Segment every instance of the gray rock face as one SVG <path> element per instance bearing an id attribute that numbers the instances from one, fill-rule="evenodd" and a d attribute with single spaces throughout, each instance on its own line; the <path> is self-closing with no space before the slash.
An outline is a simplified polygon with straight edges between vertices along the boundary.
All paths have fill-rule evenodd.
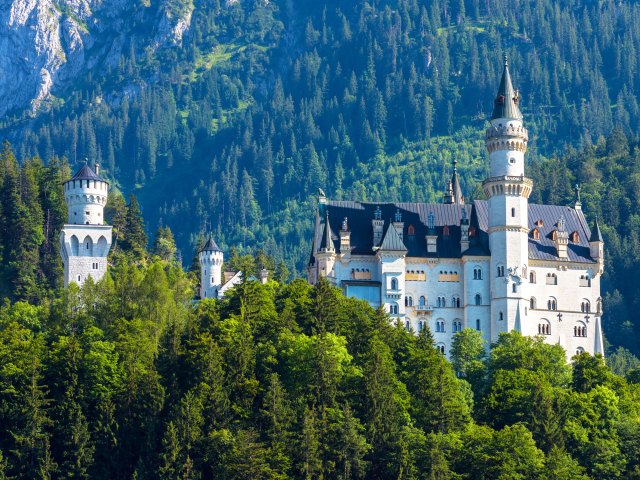
<path id="1" fill-rule="evenodd" d="M 135 25 L 144 22 L 150 25 L 154 35 L 147 39 L 136 36 L 136 49 L 148 47 L 156 49 L 166 45 L 180 45 L 184 34 L 190 27 L 194 4 L 189 0 L 185 0 L 179 9 L 175 8 L 175 2 L 162 1 L 156 6 L 145 6 L 143 2 L 132 0 L 0 0 L 0 116 L 11 110 L 29 108 L 34 112 L 45 105 L 57 88 L 63 88 L 86 71 L 116 64 L 121 54 L 130 51 L 129 40 L 134 32 Z"/>

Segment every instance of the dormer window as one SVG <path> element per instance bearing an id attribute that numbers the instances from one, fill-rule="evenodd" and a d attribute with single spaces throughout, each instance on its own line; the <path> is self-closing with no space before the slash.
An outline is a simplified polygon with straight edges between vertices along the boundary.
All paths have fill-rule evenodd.
<path id="1" fill-rule="evenodd" d="M 532 232 L 532 236 L 534 240 L 540 240 L 540 230 L 539 232 L 538 228 L 534 228 Z"/>
<path id="2" fill-rule="evenodd" d="M 450 234 L 449 228 L 448 226 L 444 226 L 443 229 L 443 236 L 448 237 Z"/>
<path id="3" fill-rule="evenodd" d="M 557 230 L 553 230 L 551 233 L 551 239 L 554 241 L 556 241 L 558 236 L 557 234 Z"/>
<path id="4" fill-rule="evenodd" d="M 580 238 L 578 233 L 577 231 L 573 231 L 575 232 L 571 233 L 570 238 L 573 243 L 578 243 L 580 242 Z"/>
<path id="5" fill-rule="evenodd" d="M 469 227 L 468 231 L 469 237 L 474 237 L 476 233 L 476 231 L 475 227 L 471 226 L 473 227 Z"/>
<path id="6" fill-rule="evenodd" d="M 536 226 L 541 227 L 544 225 L 544 224 L 542 219 L 538 219 L 535 223 Z"/>
<path id="7" fill-rule="evenodd" d="M 414 236 L 415 234 L 415 227 L 413 225 L 409 225 L 408 228 L 407 232 L 409 236 Z"/>

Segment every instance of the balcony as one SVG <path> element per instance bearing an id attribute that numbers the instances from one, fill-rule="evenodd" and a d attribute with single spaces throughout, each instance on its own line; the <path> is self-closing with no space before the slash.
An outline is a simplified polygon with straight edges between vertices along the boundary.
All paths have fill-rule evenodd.
<path id="1" fill-rule="evenodd" d="M 418 305 L 414 307 L 416 311 L 417 312 L 432 312 L 434 308 L 432 305 Z"/>

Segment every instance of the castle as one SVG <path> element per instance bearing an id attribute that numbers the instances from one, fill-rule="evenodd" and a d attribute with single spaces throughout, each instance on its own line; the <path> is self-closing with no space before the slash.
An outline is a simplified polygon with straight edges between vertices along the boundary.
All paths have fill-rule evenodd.
<path id="1" fill-rule="evenodd" d="M 63 183 L 64 195 L 68 210 L 68 222 L 63 226 L 60 237 L 61 247 L 61 254 L 64 266 L 64 284 L 66 288 L 72 281 L 81 286 L 90 277 L 97 282 L 103 277 L 107 269 L 107 257 L 112 243 L 112 226 L 104 225 L 104 208 L 107 202 L 109 184 L 99 174 L 99 165 L 94 172 L 88 165 L 84 165 L 72 178 Z"/>
<path id="2" fill-rule="evenodd" d="M 596 219 L 593 229 L 589 228 L 578 200 L 573 207 L 529 204 L 528 199 L 534 187 L 532 180 L 525 176 L 525 154 L 529 137 L 519 107 L 520 95 L 513 89 L 506 57 L 502 77 L 485 140 L 490 162 L 490 175 L 482 184 L 487 200 L 477 200 L 470 204 L 464 203 L 455 166 L 442 204 L 408 203 L 371 203 L 329 200 L 321 193 L 317 210 L 311 258 L 307 269 L 308 279 L 313 285 L 323 276 L 343 290 L 345 295 L 366 300 L 374 307 L 382 307 L 409 330 L 418 331 L 429 328 L 440 351 L 448 356 L 454 334 L 467 327 L 480 331 L 487 344 L 495 342 L 501 332 L 516 330 L 525 335 L 541 335 L 547 343 L 558 343 L 564 347 L 569 358 L 579 352 L 604 354 L 601 324 L 602 306 L 600 283 L 604 267 L 604 242 Z"/>

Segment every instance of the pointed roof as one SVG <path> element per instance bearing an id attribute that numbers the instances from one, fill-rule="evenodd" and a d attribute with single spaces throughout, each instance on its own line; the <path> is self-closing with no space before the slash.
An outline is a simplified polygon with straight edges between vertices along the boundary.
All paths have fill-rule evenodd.
<path id="1" fill-rule="evenodd" d="M 452 203 L 460 205 L 464 205 L 464 197 L 460 186 L 459 179 L 457 171 L 457 162 L 458 161 L 454 160 L 453 165 L 453 172 L 452 181 L 453 187 L 452 191 L 453 195 L 452 199 Z"/>
<path id="2" fill-rule="evenodd" d="M 217 245 L 213 239 L 211 235 L 210 235 L 205 245 L 202 249 L 201 252 L 221 252 L 220 248 Z"/>
<path id="3" fill-rule="evenodd" d="M 602 335 L 600 319 L 599 317 L 595 317 L 595 327 L 594 350 L 594 355 L 599 353 L 604 356 L 604 350 L 603 339 Z"/>
<path id="4" fill-rule="evenodd" d="M 383 251 L 395 251 L 406 252 L 408 251 L 406 247 L 396 229 L 393 225 L 390 225 L 387 230 L 386 234 L 379 249 Z"/>
<path id="5" fill-rule="evenodd" d="M 335 247 L 333 241 L 333 235 L 331 229 L 329 218 L 329 209 L 326 209 L 325 226 L 324 231 L 323 240 L 321 244 L 321 250 L 329 252 L 335 252 Z"/>
<path id="6" fill-rule="evenodd" d="M 592 242 L 604 242 L 603 239 L 602 235 L 600 230 L 598 221 L 596 216 L 594 226 L 591 232 L 591 235 L 589 241 Z"/>
<path id="7" fill-rule="evenodd" d="M 501 81 L 496 98 L 494 102 L 494 107 L 491 119 L 506 118 L 522 119 L 523 118 L 518 106 L 519 100 L 519 96 L 518 92 L 514 90 L 511 79 L 508 67 L 508 63 L 506 53 L 504 59 L 504 68 Z"/>
<path id="8" fill-rule="evenodd" d="M 85 163 L 81 169 L 68 181 L 79 180 L 94 180 L 106 182 L 103 178 L 98 175 Z"/>

